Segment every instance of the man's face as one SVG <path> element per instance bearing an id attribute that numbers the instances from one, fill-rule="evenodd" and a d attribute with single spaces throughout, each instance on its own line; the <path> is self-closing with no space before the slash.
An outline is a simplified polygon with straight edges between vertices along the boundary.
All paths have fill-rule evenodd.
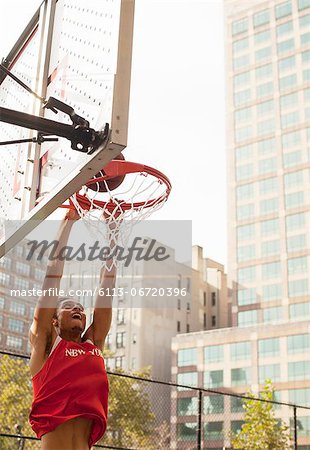
<path id="1" fill-rule="evenodd" d="M 86 324 L 86 315 L 83 306 L 78 302 L 74 300 L 67 299 L 62 301 L 57 309 L 57 318 L 55 321 L 54 325 L 59 327 L 62 330 L 78 330 L 82 332 L 84 331 Z"/>

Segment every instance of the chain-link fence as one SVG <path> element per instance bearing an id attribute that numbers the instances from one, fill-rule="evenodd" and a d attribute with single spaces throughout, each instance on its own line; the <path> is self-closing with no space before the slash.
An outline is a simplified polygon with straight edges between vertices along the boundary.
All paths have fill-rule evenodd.
<path id="1" fill-rule="evenodd" d="M 263 395 L 259 399 L 233 393 L 192 387 L 152 380 L 123 373 L 108 373 L 110 386 L 108 428 L 104 437 L 95 447 L 122 450 L 166 450 L 170 449 L 185 450 L 200 450 L 204 449 L 223 450 L 241 449 L 260 450 L 264 448 L 275 450 L 310 450 L 310 407 L 290 404 L 269 399 Z M 35 437 L 28 422 L 28 416 L 32 400 L 32 390 L 28 365 L 29 357 L 0 351 L 0 450 L 40 450 L 40 442 Z M 263 439 L 269 441 L 269 447 L 264 446 Z"/>

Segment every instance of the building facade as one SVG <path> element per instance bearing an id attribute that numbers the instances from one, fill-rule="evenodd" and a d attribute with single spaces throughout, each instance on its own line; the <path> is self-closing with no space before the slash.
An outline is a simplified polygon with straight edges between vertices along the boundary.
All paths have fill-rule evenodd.
<path id="1" fill-rule="evenodd" d="M 232 288 L 232 325 L 245 326 L 261 323 L 271 323 L 310 317 L 309 289 L 310 215 L 309 169 L 310 153 L 310 4 L 309 0 L 269 1 L 252 1 L 226 0 L 226 33 L 228 157 L 229 227 L 229 244 L 228 267 L 229 284 Z"/>

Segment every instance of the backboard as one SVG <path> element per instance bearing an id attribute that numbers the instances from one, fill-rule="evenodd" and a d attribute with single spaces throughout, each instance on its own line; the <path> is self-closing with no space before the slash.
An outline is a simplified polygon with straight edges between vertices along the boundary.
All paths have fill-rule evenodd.
<path id="1" fill-rule="evenodd" d="M 0 190 L 0 218 L 10 224 L 1 240 L 0 257 L 6 253 L 41 221 L 48 217 L 51 213 L 126 147 L 127 139 L 134 10 L 134 0 L 45 0 L 4 62 L 10 71 L 45 99 L 53 96 L 74 108 L 75 112 L 87 120 L 92 128 L 99 130 L 108 122 L 110 129 L 110 136 L 105 146 L 101 146 L 91 155 L 72 150 L 70 142 L 62 138 L 57 142 L 46 142 L 42 144 L 21 144 L 2 147 L 1 151 L 3 156 L 0 166 L 1 185 Z M 42 104 L 10 78 L 1 74 L 0 81 L 0 106 L 70 124 L 69 118 L 61 113 L 56 114 L 43 108 Z M 35 137 L 37 132 L 0 122 L 0 141 Z"/>

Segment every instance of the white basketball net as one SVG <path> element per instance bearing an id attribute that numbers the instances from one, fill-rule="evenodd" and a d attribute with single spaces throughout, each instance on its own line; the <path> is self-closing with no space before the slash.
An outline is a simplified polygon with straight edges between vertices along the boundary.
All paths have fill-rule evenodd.
<path id="1" fill-rule="evenodd" d="M 116 190 L 110 191 L 107 181 L 100 181 L 104 182 L 107 192 L 99 192 L 99 183 L 97 183 L 97 191 L 84 186 L 79 193 L 72 196 L 70 198 L 74 206 L 87 227 L 91 236 L 97 240 L 101 238 L 113 248 L 115 244 L 126 249 L 133 227 L 141 221 L 146 219 L 154 212 L 160 209 L 166 201 L 170 192 L 164 182 L 156 177 L 145 172 L 127 174 L 123 183 Z M 118 253 L 112 252 L 112 256 L 105 264 L 106 269 L 110 270 L 118 265 Z M 81 196 L 89 201 L 87 207 L 83 207 L 83 201 L 80 200 Z M 96 202 L 99 201 L 100 205 Z"/>

